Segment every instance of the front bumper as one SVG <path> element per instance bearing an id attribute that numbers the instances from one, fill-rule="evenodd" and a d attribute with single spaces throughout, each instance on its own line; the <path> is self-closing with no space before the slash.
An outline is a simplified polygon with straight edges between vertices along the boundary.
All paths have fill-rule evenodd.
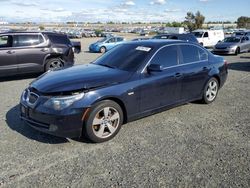
<path id="1" fill-rule="evenodd" d="M 42 113 L 36 110 L 22 104 L 20 104 L 20 118 L 26 122 L 29 125 L 35 129 L 42 132 L 60 137 L 71 138 L 81 137 L 82 135 L 82 129 L 83 125 L 82 118 L 84 111 L 81 113 L 66 115 L 54 115 L 50 114 Z"/>
<path id="2" fill-rule="evenodd" d="M 235 50 L 233 49 L 213 49 L 212 53 L 213 52 L 215 54 L 226 54 L 230 55 L 231 54 L 235 54 Z"/>

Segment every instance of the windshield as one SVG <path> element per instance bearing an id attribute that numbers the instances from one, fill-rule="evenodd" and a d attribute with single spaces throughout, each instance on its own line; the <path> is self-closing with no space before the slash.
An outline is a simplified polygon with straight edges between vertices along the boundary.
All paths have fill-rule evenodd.
<path id="1" fill-rule="evenodd" d="M 246 34 L 243 32 L 235 32 L 234 35 L 237 36 L 242 36 Z"/>
<path id="2" fill-rule="evenodd" d="M 198 38 L 202 38 L 204 32 L 193 32 L 194 36 Z"/>
<path id="3" fill-rule="evenodd" d="M 94 62 L 92 63 L 112 68 L 120 69 L 121 70 L 133 72 L 137 70 L 146 60 L 150 55 L 153 50 L 153 48 L 149 46 L 141 46 L 135 43 L 136 44 L 123 44 L 119 45 L 99 58 Z"/>
<path id="4" fill-rule="evenodd" d="M 97 41 L 98 42 L 103 42 L 107 40 L 107 38 L 103 38 Z"/>
<path id="5" fill-rule="evenodd" d="M 229 38 L 225 38 L 222 42 L 227 42 L 225 43 L 229 42 L 232 43 L 230 42 L 235 43 L 241 42 L 240 41 L 240 39 L 239 38 L 231 37 L 227 37 Z"/>

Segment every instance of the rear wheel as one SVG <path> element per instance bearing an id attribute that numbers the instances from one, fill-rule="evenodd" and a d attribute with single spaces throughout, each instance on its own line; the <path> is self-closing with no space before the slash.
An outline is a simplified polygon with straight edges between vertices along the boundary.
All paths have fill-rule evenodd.
<path id="1" fill-rule="evenodd" d="M 107 141 L 113 138 L 119 131 L 123 122 L 123 112 L 121 108 L 118 104 L 114 102 L 109 100 L 99 102 L 95 105 L 94 105 L 90 112 L 89 116 L 85 123 L 85 127 L 84 128 L 86 136 L 92 141 L 98 143 Z"/>
<path id="2" fill-rule="evenodd" d="M 206 104 L 212 103 L 216 98 L 218 93 L 219 86 L 218 81 L 217 79 L 213 77 L 213 78 L 210 79 L 207 83 L 204 89 L 203 94 L 203 98 L 202 102 Z"/>
<path id="3" fill-rule="evenodd" d="M 62 61 L 58 58 L 50 58 L 52 59 L 48 59 L 46 62 L 45 71 L 59 69 L 57 68 L 62 68 L 64 65 Z"/>

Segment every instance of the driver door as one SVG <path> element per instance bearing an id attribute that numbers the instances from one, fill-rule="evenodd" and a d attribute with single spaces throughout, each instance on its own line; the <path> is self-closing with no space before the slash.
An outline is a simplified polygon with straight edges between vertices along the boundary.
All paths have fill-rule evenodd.
<path id="1" fill-rule="evenodd" d="M 174 45 L 165 47 L 158 52 L 151 61 L 150 64 L 157 64 L 161 67 L 161 70 L 155 71 L 150 69 L 143 74 L 142 75 L 142 84 L 140 88 L 141 93 L 140 110 L 142 112 L 150 111 L 159 108 L 177 103 L 180 99 L 180 94 L 181 86 L 179 82 L 180 77 L 178 63 L 179 62 L 178 47 L 177 45 Z"/>
<path id="2" fill-rule="evenodd" d="M 16 74 L 17 72 L 17 62 L 16 53 L 14 49 L 12 47 L 13 41 L 13 37 L 10 35 L 1 35 L 0 38 L 0 75 L 3 76 L 12 74 Z"/>

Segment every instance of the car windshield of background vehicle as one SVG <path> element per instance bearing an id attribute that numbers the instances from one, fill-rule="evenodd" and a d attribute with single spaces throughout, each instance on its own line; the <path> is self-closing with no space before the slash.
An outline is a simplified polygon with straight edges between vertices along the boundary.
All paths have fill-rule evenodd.
<path id="1" fill-rule="evenodd" d="M 96 64 L 109 67 L 118 69 L 126 71 L 133 72 L 137 70 L 145 61 L 150 55 L 153 50 L 153 47 L 147 46 L 138 46 L 138 44 L 121 44 L 116 47 L 99 58 L 94 62 L 92 63 Z"/>
<path id="2" fill-rule="evenodd" d="M 202 38 L 203 34 L 203 32 L 193 32 L 194 36 L 198 38 Z"/>
<path id="3" fill-rule="evenodd" d="M 226 38 L 222 41 L 225 42 L 231 42 L 229 43 L 233 42 L 231 43 L 236 43 L 240 42 L 240 38 L 230 37 Z"/>

